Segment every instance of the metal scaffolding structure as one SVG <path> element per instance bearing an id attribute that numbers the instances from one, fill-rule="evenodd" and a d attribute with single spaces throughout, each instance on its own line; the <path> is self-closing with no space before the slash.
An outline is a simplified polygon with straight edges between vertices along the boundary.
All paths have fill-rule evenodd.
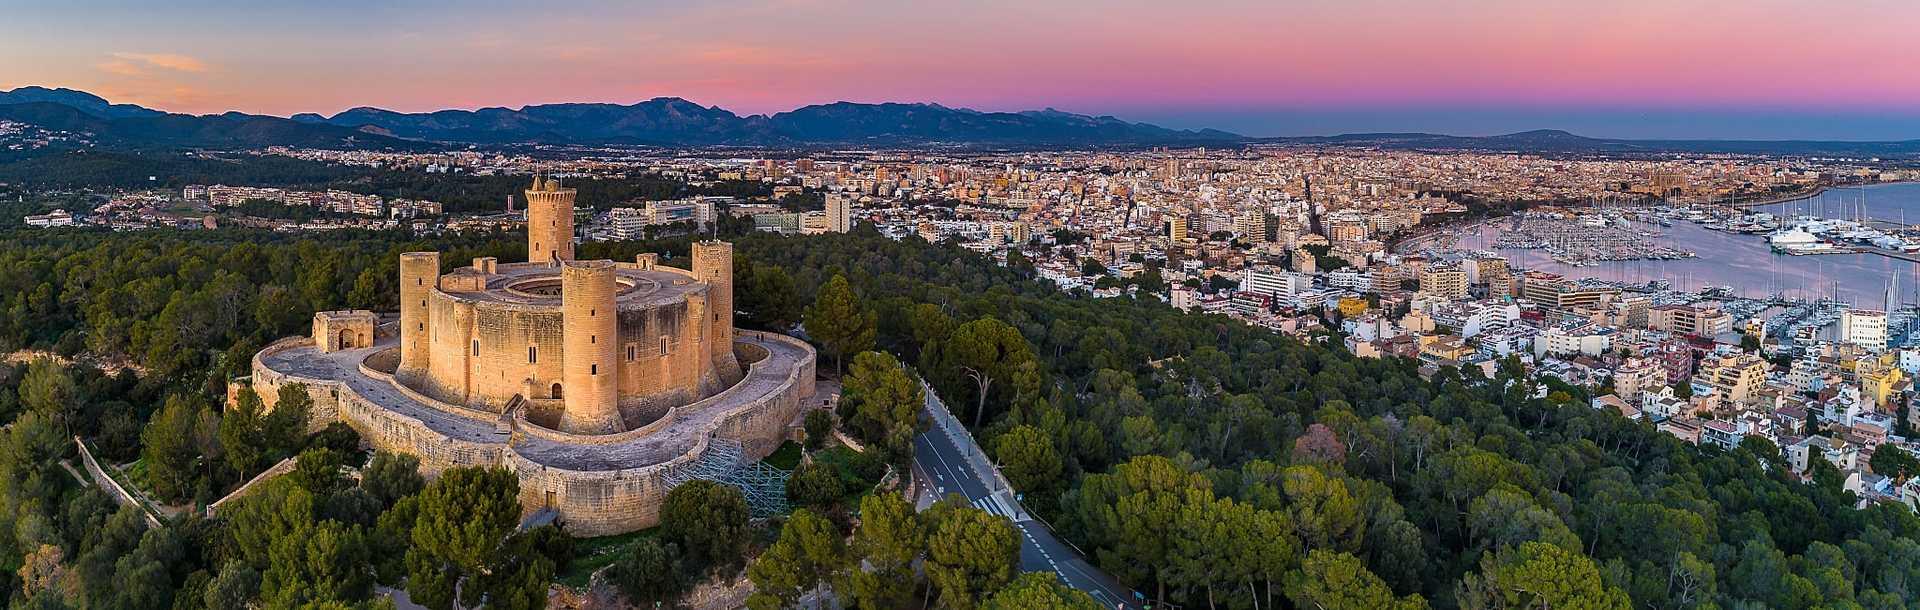
<path id="1" fill-rule="evenodd" d="M 762 518 L 785 514 L 790 511 L 785 489 L 790 472 L 757 461 L 745 463 L 743 446 L 739 441 L 711 436 L 704 452 L 695 460 L 672 468 L 665 474 L 668 490 L 694 480 L 704 480 L 734 487 L 740 491 L 747 502 L 752 518 Z"/>

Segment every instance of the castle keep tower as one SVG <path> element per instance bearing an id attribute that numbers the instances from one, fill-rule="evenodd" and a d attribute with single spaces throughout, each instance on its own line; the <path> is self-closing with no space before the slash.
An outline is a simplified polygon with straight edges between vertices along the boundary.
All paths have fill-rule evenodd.
<path id="1" fill-rule="evenodd" d="M 440 268 L 439 252 L 408 252 L 401 255 L 399 264 L 400 276 L 400 361 L 395 375 L 408 381 L 425 378 L 431 355 L 429 301 L 437 286 Z"/>
<path id="2" fill-rule="evenodd" d="M 573 206 L 577 193 L 576 189 L 560 187 L 558 179 L 535 177 L 533 184 L 525 193 L 527 201 L 526 218 L 528 245 L 528 262 L 552 264 L 558 261 L 569 261 L 574 259 L 573 242 Z"/>
<path id="3" fill-rule="evenodd" d="M 564 355 L 561 397 L 565 406 L 558 425 L 562 431 L 584 434 L 606 434 L 622 431 L 624 427 L 619 408 L 618 314 L 615 297 L 619 287 L 615 280 L 615 265 L 610 261 L 567 261 L 562 263 L 562 316 L 565 322 L 562 332 Z"/>
<path id="4" fill-rule="evenodd" d="M 691 245 L 692 269 L 695 278 L 706 283 L 709 287 L 705 307 L 706 319 L 700 322 L 700 334 L 709 358 L 723 373 L 738 377 L 738 365 L 732 354 L 732 340 L 734 305 L 732 295 L 732 243 L 717 241 L 699 241 Z"/>
<path id="5" fill-rule="evenodd" d="M 707 300 L 708 318 L 703 321 L 707 335 L 723 345 L 732 343 L 733 325 L 733 245 L 726 242 L 693 242 L 693 278 L 708 283 Z"/>

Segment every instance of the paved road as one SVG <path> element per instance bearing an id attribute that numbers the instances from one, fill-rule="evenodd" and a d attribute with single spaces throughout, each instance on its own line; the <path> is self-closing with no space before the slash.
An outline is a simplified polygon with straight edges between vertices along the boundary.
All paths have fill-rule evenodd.
<path id="1" fill-rule="evenodd" d="M 1000 490 L 996 473 L 976 473 L 954 440 L 936 426 L 915 439 L 915 474 L 931 488 L 917 501 L 922 509 L 939 497 L 952 493 L 960 494 L 976 507 L 1012 520 L 1022 536 L 1021 569 L 1028 572 L 1054 572 L 1066 585 L 1086 592 L 1108 608 L 1139 608 L 1131 592 L 1117 581 L 1093 566 L 1065 543 L 1054 536 L 1044 524 L 1030 518 L 1008 491 Z M 929 392 L 929 409 L 944 409 Z M 963 436 L 958 442 L 972 443 L 971 438 Z"/>

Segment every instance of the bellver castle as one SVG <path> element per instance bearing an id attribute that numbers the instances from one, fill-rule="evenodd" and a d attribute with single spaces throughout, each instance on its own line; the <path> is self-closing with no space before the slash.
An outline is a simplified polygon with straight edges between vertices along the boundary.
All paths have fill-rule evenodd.
<path id="1" fill-rule="evenodd" d="M 733 329 L 732 244 L 715 241 L 694 243 L 689 270 L 658 265 L 655 254 L 641 254 L 632 262 L 574 260 L 572 236 L 575 190 L 538 177 L 526 192 L 527 262 L 502 263 L 488 256 L 445 273 L 437 251 L 401 254 L 398 320 L 363 310 L 319 312 L 310 336 L 281 339 L 254 356 L 251 383 L 270 409 L 281 385 L 303 383 L 313 398 L 312 426 L 344 421 L 375 449 L 417 455 L 427 476 L 458 466 L 501 466 L 518 474 L 524 515 L 551 514 L 573 535 L 605 535 L 650 527 L 669 488 L 692 479 L 735 480 L 780 444 L 814 390 L 815 350 L 787 336 Z"/>

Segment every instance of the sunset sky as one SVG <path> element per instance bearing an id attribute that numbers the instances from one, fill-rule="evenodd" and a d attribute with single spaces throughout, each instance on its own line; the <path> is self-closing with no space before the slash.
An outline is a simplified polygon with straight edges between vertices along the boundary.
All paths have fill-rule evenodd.
<path id="1" fill-rule="evenodd" d="M 657 96 L 676 96 L 750 115 L 833 101 L 927 101 L 986 110 L 1058 109 L 1187 127 L 1213 126 L 1252 135 L 1322 134 L 1358 131 L 1428 131 L 1476 135 L 1553 127 L 1593 136 L 1646 137 L 1920 139 L 1920 3 L 1912 0 L 1160 0 L 919 1 L 915 0 L 748 0 L 502 3 L 494 2 L 80 2 L 0 9 L 0 88 L 33 85 L 73 87 L 109 98 L 178 112 L 331 113 L 361 105 L 409 111 L 583 101 L 629 103 Z"/>

